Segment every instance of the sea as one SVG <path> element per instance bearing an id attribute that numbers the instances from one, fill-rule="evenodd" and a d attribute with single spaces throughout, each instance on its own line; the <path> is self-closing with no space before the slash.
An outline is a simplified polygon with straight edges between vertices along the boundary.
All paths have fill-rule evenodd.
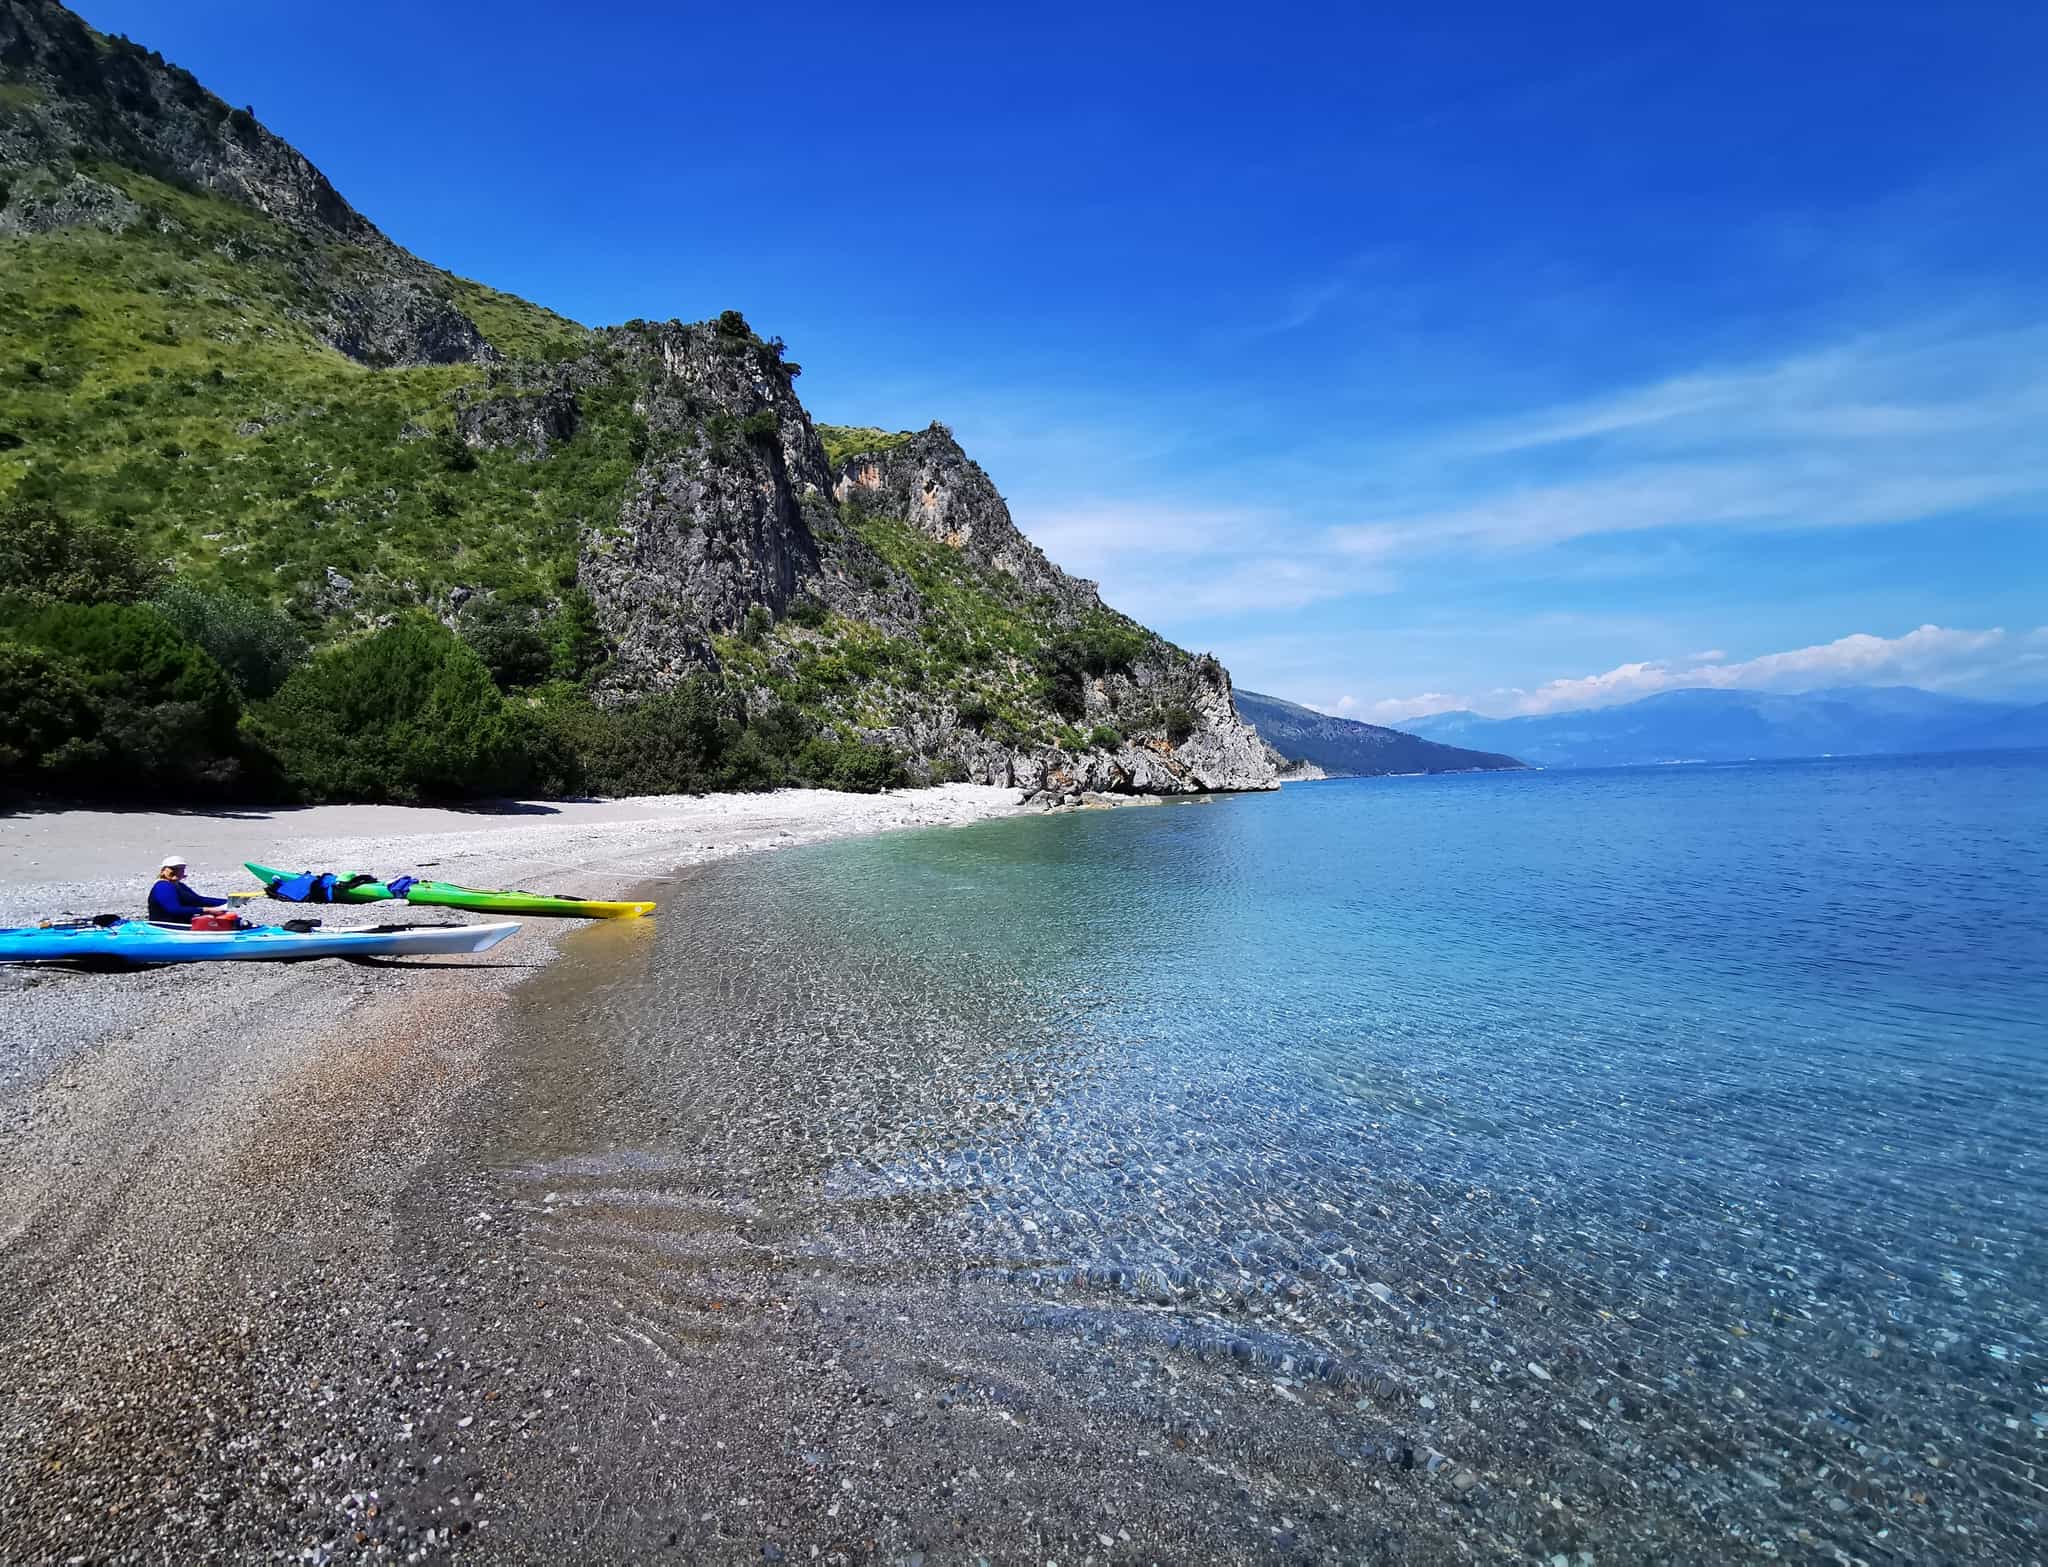
<path id="1" fill-rule="evenodd" d="M 1187 1470 L 1147 1483 L 1213 1497 L 1205 1538 L 1231 1558 L 2020 1560 L 2048 1550 L 2048 752 L 1319 781 L 1258 794 L 1015 819 L 800 848 L 686 872 L 643 937 L 610 929 L 521 1003 L 529 1074 L 576 1074 L 579 1103 L 544 1094 L 509 1115 L 497 1162 L 550 1199 L 549 1257 L 591 1312 L 623 1312 L 671 1355 L 717 1355 L 721 1322 L 663 1339 L 658 1305 L 691 1270 L 746 1271 L 713 1231 L 749 1235 L 760 1293 L 840 1321 L 877 1387 L 938 1388 L 1015 1412 L 1085 1405 L 1088 1442 Z M 955 1435 L 959 1462 L 1032 1464 L 989 1422 Z M 582 1211 L 555 1191 L 572 1178 L 604 1199 Z"/>

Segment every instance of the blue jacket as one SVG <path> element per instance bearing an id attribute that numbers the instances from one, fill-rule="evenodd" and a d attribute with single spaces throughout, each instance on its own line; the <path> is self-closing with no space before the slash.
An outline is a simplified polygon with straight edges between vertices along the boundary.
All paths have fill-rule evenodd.
<path id="1" fill-rule="evenodd" d="M 189 924 L 194 914 L 204 909 L 224 907 L 228 900 L 221 898 L 208 898 L 197 893 L 182 881 L 159 878 L 153 883 L 148 896 L 148 918 L 154 921 Z"/>

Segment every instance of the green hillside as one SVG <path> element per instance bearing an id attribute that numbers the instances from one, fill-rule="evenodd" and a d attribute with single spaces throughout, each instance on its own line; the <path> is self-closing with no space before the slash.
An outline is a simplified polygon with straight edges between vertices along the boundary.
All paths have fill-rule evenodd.
<path id="1" fill-rule="evenodd" d="M 733 311 L 701 324 L 633 322 L 596 331 L 412 257 L 379 233 L 296 151 L 145 46 L 98 34 L 51 0 L 0 3 L 0 582 L 0 692 L 16 692 L 34 719 L 0 720 L 0 788 L 17 793 L 290 793 L 312 798 L 753 787 L 798 780 L 854 788 L 961 776 L 1059 791 L 1268 787 L 1271 760 L 1230 706 L 1227 673 L 1119 617 L 1018 534 L 995 487 L 946 432 L 815 426 L 792 389 L 800 369 Z M 222 671 L 233 701 L 201 704 L 108 659 Z"/>

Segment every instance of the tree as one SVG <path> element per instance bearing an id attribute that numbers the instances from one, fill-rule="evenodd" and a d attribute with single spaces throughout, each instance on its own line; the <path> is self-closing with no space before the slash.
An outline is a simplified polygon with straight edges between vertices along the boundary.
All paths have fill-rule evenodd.
<path id="1" fill-rule="evenodd" d="M 43 755 L 40 766 L 49 784 L 83 794 L 172 799 L 217 795 L 236 786 L 243 776 L 243 746 L 239 732 L 240 701 L 232 681 L 215 661 L 154 608 L 143 604 L 52 604 L 20 620 L 14 631 L 20 642 L 62 662 L 53 676 L 82 690 L 91 707 L 89 720 L 67 696 L 64 709 L 78 718 L 75 734 Z"/>
<path id="2" fill-rule="evenodd" d="M 162 568 L 145 560 L 130 540 L 106 525 L 69 518 L 48 505 L 18 501 L 0 510 L 0 598 L 39 605 L 55 601 L 129 603 L 148 595 L 162 579 Z"/>
<path id="3" fill-rule="evenodd" d="M 220 664 L 247 700 L 259 700 L 272 695 L 307 654 L 306 640 L 288 614 L 263 601 L 228 591 L 209 590 L 175 579 L 154 598 L 154 607 Z"/>
<path id="4" fill-rule="evenodd" d="M 549 679 L 555 668 L 555 650 L 525 611 L 499 600 L 472 599 L 465 607 L 458 625 L 458 635 L 480 657 L 500 690 L 507 691 L 529 688 Z"/>
<path id="5" fill-rule="evenodd" d="M 505 794 L 524 784 L 521 733 L 481 658 L 435 621 L 417 616 L 324 652 L 295 671 L 260 715 L 260 729 L 298 792 L 312 799 L 412 802 Z"/>

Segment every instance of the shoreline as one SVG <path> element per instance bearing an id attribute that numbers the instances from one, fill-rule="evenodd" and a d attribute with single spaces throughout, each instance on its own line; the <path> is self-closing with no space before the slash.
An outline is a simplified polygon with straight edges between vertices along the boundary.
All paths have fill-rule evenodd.
<path id="1" fill-rule="evenodd" d="M 429 1523 L 400 1538 L 391 1509 L 363 1498 L 406 1481 L 409 1421 L 389 1412 L 394 1350 L 380 1333 L 420 1270 L 400 1241 L 407 1188 L 455 1147 L 499 1036 L 498 1015 L 519 983 L 545 970 L 573 933 L 630 944 L 652 935 L 651 922 L 526 921 L 512 939 L 478 958 L 386 962 L 204 963 L 122 971 L 0 965 L 0 1351 L 15 1372 L 0 1394 L 0 1559 L 174 1557 L 206 1545 L 282 1556 L 362 1539 L 370 1558 L 437 1546 Z M 616 896 L 740 854 L 915 827 L 963 825 L 1017 812 L 1017 790 L 956 784 L 866 797 L 811 790 L 579 803 L 491 814 L 369 805 L 232 813 L 62 811 L 0 818 L 0 923 L 139 906 L 158 854 L 181 851 L 209 896 L 249 885 L 241 855 L 331 869 L 433 870 L 448 880 Z M 389 919 L 390 905 L 323 906 L 318 916 L 334 926 Z M 253 918 L 281 918 L 286 906 L 252 899 Z"/>

